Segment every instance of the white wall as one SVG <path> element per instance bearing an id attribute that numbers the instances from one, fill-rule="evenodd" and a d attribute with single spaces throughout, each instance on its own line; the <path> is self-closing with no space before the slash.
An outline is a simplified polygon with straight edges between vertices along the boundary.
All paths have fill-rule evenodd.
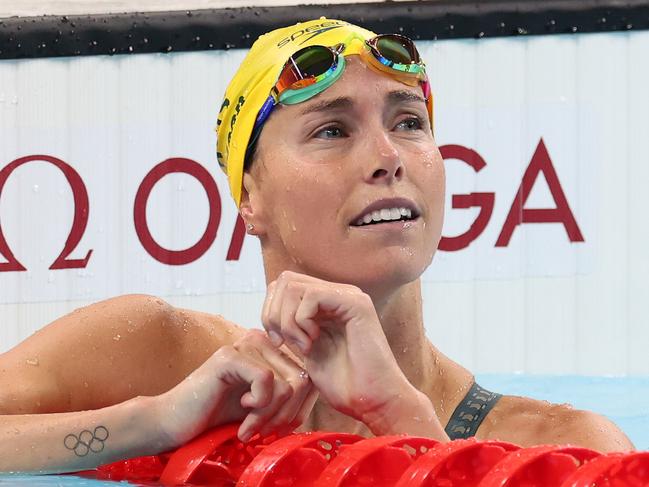
<path id="1" fill-rule="evenodd" d="M 460 160 L 447 160 L 448 181 L 446 237 L 464 232 L 476 217 L 477 209 L 451 209 L 451 194 L 495 192 L 494 212 L 484 232 L 467 249 L 440 253 L 424 277 L 425 315 L 429 335 L 441 349 L 476 372 L 511 372 L 605 374 L 649 374 L 649 289 L 645 277 L 649 272 L 648 165 L 649 105 L 649 32 L 626 33 L 424 42 L 419 45 L 429 67 L 436 96 L 436 134 L 439 145 L 457 144 L 476 150 L 488 165 L 477 174 Z M 7 61 L 0 61 L 0 169 L 20 157 L 43 153 L 66 161 L 82 176 L 89 194 L 90 214 L 87 228 L 72 257 L 81 259 L 90 248 L 94 251 L 85 269 L 47 270 L 69 233 L 74 208 L 70 186 L 54 167 L 39 161 L 19 167 L 8 180 L 0 198 L 0 221 L 5 238 L 27 272 L 0 272 L 0 352 L 9 348 L 52 319 L 80 305 L 123 292 L 153 292 L 176 304 L 218 313 L 248 326 L 257 326 L 264 288 L 257 242 L 246 238 L 239 261 L 225 262 L 236 215 L 223 177 L 216 167 L 212 129 L 223 89 L 244 53 L 233 51 Z M 209 170 L 220 188 L 223 211 L 217 237 L 207 253 L 189 265 L 169 266 L 156 261 L 142 247 L 133 226 L 133 200 L 143 177 L 158 163 L 170 157 L 190 158 Z M 517 226 L 507 247 L 494 247 L 527 167 L 541 137 L 585 242 L 570 242 L 563 224 L 529 223 Z M 206 194 L 192 176 L 169 175 L 153 189 L 147 211 L 152 236 L 167 248 L 184 249 L 198 240 L 206 226 L 208 211 Z M 543 177 L 538 178 L 524 208 L 552 208 L 557 206 Z"/>
<path id="2" fill-rule="evenodd" d="M 315 0 L 201 0 L 139 0 L 135 2 L 127 0 L 1 0 L 0 5 L 0 17 L 21 16 L 60 15 L 113 13 L 180 10 L 239 7 L 260 6 L 282 6 L 312 4 L 368 3 L 376 0 Z"/>

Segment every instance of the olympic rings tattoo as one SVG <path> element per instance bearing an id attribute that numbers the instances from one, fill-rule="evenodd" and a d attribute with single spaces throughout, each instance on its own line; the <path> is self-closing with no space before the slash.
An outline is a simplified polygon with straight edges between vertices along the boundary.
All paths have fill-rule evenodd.
<path id="1" fill-rule="evenodd" d="M 86 456 L 90 451 L 97 453 L 103 451 L 105 445 L 104 444 L 109 435 L 107 428 L 103 426 L 99 426 L 94 429 L 94 433 L 88 430 L 84 430 L 78 435 L 70 434 L 65 437 L 64 442 L 64 446 L 68 449 L 73 451 L 77 456 L 82 457 Z"/>

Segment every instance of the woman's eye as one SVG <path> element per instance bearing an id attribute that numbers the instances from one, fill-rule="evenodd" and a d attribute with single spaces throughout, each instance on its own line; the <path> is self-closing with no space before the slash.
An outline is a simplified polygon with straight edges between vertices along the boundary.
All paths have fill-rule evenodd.
<path id="1" fill-rule="evenodd" d="M 341 138 L 344 134 L 341 128 L 336 126 L 332 126 L 321 129 L 314 135 L 318 138 Z"/>
<path id="2" fill-rule="evenodd" d="M 419 130 L 422 128 L 422 124 L 421 120 L 417 117 L 412 117 L 414 118 L 409 118 L 402 121 L 397 125 L 397 128 L 407 130 Z"/>

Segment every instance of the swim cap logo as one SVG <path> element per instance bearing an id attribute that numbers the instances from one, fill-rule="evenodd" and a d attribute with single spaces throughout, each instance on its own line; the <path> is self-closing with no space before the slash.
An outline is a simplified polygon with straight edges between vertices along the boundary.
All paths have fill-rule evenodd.
<path id="1" fill-rule="evenodd" d="M 241 108 L 245 102 L 245 98 L 241 95 L 238 100 L 237 104 L 235 107 L 235 112 L 233 115 L 231 119 L 230 126 L 230 130 L 227 137 L 227 142 L 229 146 L 230 143 L 233 130 L 235 124 L 237 119 L 237 117 L 241 109 Z"/>
<path id="2" fill-rule="evenodd" d="M 307 38 L 302 40 L 299 44 L 300 45 L 321 34 L 348 24 L 347 22 L 337 21 L 327 21 L 322 23 L 299 30 L 291 34 L 290 36 L 283 39 L 277 44 L 277 48 L 282 48 L 287 44 L 307 34 L 312 34 Z"/>
<path id="3" fill-rule="evenodd" d="M 224 109 L 228 107 L 230 103 L 229 99 L 225 98 L 220 108 L 219 113 L 217 120 L 217 125 L 216 129 L 218 134 L 218 132 L 222 123 L 222 117 Z M 217 160 L 220 167 L 225 171 L 226 166 L 223 160 L 223 154 L 217 150 Z"/>
<path id="4" fill-rule="evenodd" d="M 237 118 L 245 101 L 245 96 L 239 96 L 237 104 L 234 108 L 234 112 L 230 120 L 230 124 L 229 131 L 226 138 L 228 147 L 230 145 L 233 131 Z M 230 100 L 226 98 L 223 102 L 221 107 L 217 121 L 217 132 L 221 130 L 221 126 L 223 121 L 221 117 L 225 108 L 229 107 L 231 103 Z M 217 159 L 219 164 L 221 168 L 225 169 L 226 166 L 222 152 L 217 151 Z"/>

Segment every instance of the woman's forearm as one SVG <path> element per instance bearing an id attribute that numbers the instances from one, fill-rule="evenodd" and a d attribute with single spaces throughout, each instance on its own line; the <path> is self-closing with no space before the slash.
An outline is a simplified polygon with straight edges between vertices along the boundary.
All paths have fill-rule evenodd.
<path id="1" fill-rule="evenodd" d="M 77 412 L 28 415 L 0 415 L 0 472 L 45 473 L 72 472 L 91 468 L 125 458 L 156 453 L 172 448 L 158 426 L 155 397 L 138 397 L 122 403 L 101 409 Z"/>

